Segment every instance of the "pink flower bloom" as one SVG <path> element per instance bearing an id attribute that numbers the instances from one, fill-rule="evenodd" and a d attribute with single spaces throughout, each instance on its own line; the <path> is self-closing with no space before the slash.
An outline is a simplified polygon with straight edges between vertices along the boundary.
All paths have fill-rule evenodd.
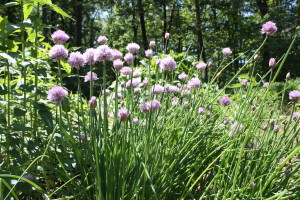
<path id="1" fill-rule="evenodd" d="M 178 78 L 181 80 L 186 80 L 188 76 L 188 75 L 183 72 L 182 73 L 178 75 Z"/>
<path id="2" fill-rule="evenodd" d="M 231 130 L 228 135 L 231 136 L 235 135 L 237 133 L 242 131 L 243 127 L 243 125 L 239 125 L 237 121 L 235 121 L 231 126 L 231 128 L 230 126 Z"/>
<path id="3" fill-rule="evenodd" d="M 199 79 L 200 78 L 195 77 L 197 78 L 192 78 L 192 79 L 188 81 L 188 87 L 191 88 L 199 88 L 201 83 Z"/>
<path id="4" fill-rule="evenodd" d="M 50 58 L 58 60 L 64 59 L 66 58 L 68 54 L 68 50 L 62 45 L 54 45 L 50 51 L 49 54 Z"/>
<path id="5" fill-rule="evenodd" d="M 196 66 L 196 68 L 200 70 L 200 71 L 204 71 L 206 68 L 207 64 L 203 62 L 199 62 Z"/>
<path id="6" fill-rule="evenodd" d="M 300 113 L 298 112 L 294 112 L 293 114 L 293 118 L 292 116 L 293 120 L 296 120 L 300 115 Z"/>
<path id="7" fill-rule="evenodd" d="M 201 107 L 198 109 L 198 114 L 201 115 L 205 114 L 206 112 L 205 108 Z"/>
<path id="8" fill-rule="evenodd" d="M 134 78 L 139 77 L 141 76 L 141 74 L 140 70 L 136 69 L 133 73 L 133 77 L 136 77 Z"/>
<path id="9" fill-rule="evenodd" d="M 61 30 L 58 30 L 54 32 L 51 36 L 55 44 L 62 44 L 66 42 L 69 38 L 69 37 L 65 32 Z"/>
<path id="10" fill-rule="evenodd" d="M 263 85 L 263 87 L 267 89 L 269 86 L 269 82 L 265 82 Z"/>
<path id="11" fill-rule="evenodd" d="M 153 54 L 153 51 L 150 49 L 149 49 L 145 51 L 145 54 L 147 58 L 152 58 Z"/>
<path id="12" fill-rule="evenodd" d="M 242 79 L 242 86 L 245 87 L 247 86 L 248 82 L 248 80 L 246 79 Z"/>
<path id="13" fill-rule="evenodd" d="M 107 40 L 108 40 L 106 36 L 99 36 L 97 40 L 97 42 L 101 44 L 101 45 L 105 44 Z"/>
<path id="14" fill-rule="evenodd" d="M 165 39 L 168 40 L 169 40 L 170 34 L 171 33 L 166 32 L 165 35 Z"/>
<path id="15" fill-rule="evenodd" d="M 150 41 L 149 46 L 151 48 L 153 48 L 155 45 L 155 41 Z"/>
<path id="16" fill-rule="evenodd" d="M 106 45 L 102 45 L 98 47 L 97 48 L 95 54 L 95 58 L 94 56 L 95 61 L 99 61 L 112 60 L 113 57 L 111 48 L 110 48 Z"/>
<path id="17" fill-rule="evenodd" d="M 133 80 L 128 80 L 126 84 L 126 88 L 128 89 L 132 86 L 134 88 L 138 87 L 140 82 L 139 79 L 131 79 Z"/>
<path id="18" fill-rule="evenodd" d="M 148 81 L 149 83 L 148 79 L 145 79 L 142 81 L 143 85 L 144 86 L 148 85 Z"/>
<path id="19" fill-rule="evenodd" d="M 132 121 L 133 124 L 138 124 L 139 120 L 137 118 L 133 118 Z"/>
<path id="20" fill-rule="evenodd" d="M 140 107 L 142 111 L 142 112 L 147 113 L 149 112 L 151 108 L 151 104 L 149 103 L 144 103 L 146 104 L 142 104 Z"/>
<path id="21" fill-rule="evenodd" d="M 95 96 L 92 96 L 89 102 L 90 107 L 94 109 L 97 107 L 97 100 Z"/>
<path id="22" fill-rule="evenodd" d="M 172 105 L 176 105 L 178 103 L 179 99 L 179 98 L 175 96 L 175 97 L 172 98 L 171 103 Z"/>
<path id="23" fill-rule="evenodd" d="M 55 86 L 51 88 L 48 92 L 47 99 L 51 102 L 56 103 L 56 106 L 60 106 L 61 105 L 63 100 L 68 94 L 68 92 L 66 90 L 59 86 Z"/>
<path id="24" fill-rule="evenodd" d="M 231 101 L 229 97 L 227 96 L 225 96 L 221 98 L 220 103 L 221 104 L 224 106 L 226 106 L 230 105 Z"/>
<path id="25" fill-rule="evenodd" d="M 290 92 L 289 95 L 289 99 L 293 102 L 298 102 L 300 99 L 300 91 L 294 90 Z"/>
<path id="26" fill-rule="evenodd" d="M 151 107 L 153 110 L 157 110 L 157 109 L 161 108 L 161 105 L 159 101 L 154 99 L 154 100 L 151 101 Z"/>
<path id="27" fill-rule="evenodd" d="M 275 68 L 276 66 L 276 62 L 275 58 L 270 58 L 269 63 L 269 67 L 271 68 Z"/>
<path id="28" fill-rule="evenodd" d="M 125 122 L 127 119 L 129 115 L 129 111 L 128 110 L 123 108 L 124 109 L 120 109 L 118 113 L 118 115 L 121 120 L 121 121 Z"/>
<path id="29" fill-rule="evenodd" d="M 275 120 L 273 119 L 271 119 L 269 123 L 270 123 L 271 126 L 274 126 L 275 124 Z"/>
<path id="30" fill-rule="evenodd" d="M 168 57 L 161 59 L 160 64 L 159 64 L 161 69 L 165 71 L 169 71 L 177 69 L 176 68 L 176 63 L 172 57 L 168 56 Z"/>
<path id="31" fill-rule="evenodd" d="M 115 49 L 113 49 L 111 50 L 112 54 L 112 60 L 121 59 L 122 57 L 122 53 L 119 51 Z"/>
<path id="32" fill-rule="evenodd" d="M 96 49 L 92 48 L 88 48 L 90 49 L 87 49 L 85 53 L 83 55 L 85 59 L 86 63 L 94 64 L 95 62 L 94 57 Z"/>
<path id="33" fill-rule="evenodd" d="M 127 50 L 132 54 L 133 54 L 140 49 L 140 46 L 138 44 L 134 43 L 129 43 L 126 47 Z"/>
<path id="34" fill-rule="evenodd" d="M 280 126 L 279 125 L 275 125 L 273 130 L 274 130 L 275 133 L 278 133 L 279 132 Z"/>
<path id="35" fill-rule="evenodd" d="M 156 84 L 157 85 L 152 86 L 151 91 L 153 94 L 160 94 L 164 92 L 164 87 L 160 85 Z"/>
<path id="36" fill-rule="evenodd" d="M 123 68 L 123 62 L 119 59 L 117 59 L 113 61 L 113 65 L 116 70 L 119 71 Z"/>
<path id="37" fill-rule="evenodd" d="M 72 52 L 69 57 L 68 60 L 68 64 L 73 67 L 77 69 L 78 71 L 80 68 L 80 67 L 84 66 L 85 62 L 85 58 L 81 53 L 77 51 L 78 52 Z"/>
<path id="38" fill-rule="evenodd" d="M 128 75 L 132 74 L 132 71 L 130 67 L 123 67 L 120 71 L 122 75 Z"/>
<path id="39" fill-rule="evenodd" d="M 157 59 L 156 61 L 156 65 L 159 66 L 161 62 L 161 59 Z"/>
<path id="40" fill-rule="evenodd" d="M 229 56 L 233 53 L 232 52 L 230 48 L 224 48 L 222 51 L 223 55 L 225 56 Z"/>
<path id="41" fill-rule="evenodd" d="M 170 86 L 166 87 L 165 86 L 167 93 L 172 93 L 176 94 L 179 93 L 180 90 L 177 86 L 169 85 Z"/>
<path id="42" fill-rule="evenodd" d="M 91 80 L 91 72 L 87 72 L 86 76 L 84 78 L 84 82 L 87 82 Z M 97 74 L 93 72 L 92 73 L 92 80 L 98 80 Z"/>
<path id="43" fill-rule="evenodd" d="M 261 31 L 262 34 L 273 35 L 277 32 L 277 29 L 276 24 L 271 21 L 268 22 L 264 24 L 263 25 Z"/>
<path id="44" fill-rule="evenodd" d="M 138 88 L 134 88 L 134 93 L 136 94 L 140 94 L 141 92 L 141 88 L 137 87 Z"/>
<path id="45" fill-rule="evenodd" d="M 129 64 L 133 61 L 133 55 L 134 54 L 128 53 L 124 56 L 124 60 Z"/>

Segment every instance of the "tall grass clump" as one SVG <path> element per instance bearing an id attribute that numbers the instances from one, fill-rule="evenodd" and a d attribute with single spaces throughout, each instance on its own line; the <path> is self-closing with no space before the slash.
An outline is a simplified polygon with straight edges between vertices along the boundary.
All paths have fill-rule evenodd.
<path id="1" fill-rule="evenodd" d="M 105 35 L 98 38 L 99 46 L 80 52 L 69 47 L 67 42 L 70 37 L 64 31 L 58 30 L 52 34 L 53 44 L 44 43 L 38 34 L 41 30 L 39 26 L 35 26 L 32 43 L 22 40 L 22 50 L 20 56 L 9 52 L 1 53 L 1 113 L 1 153 L 2 159 L 0 179 L 0 199 L 143 199 L 296 199 L 300 197 L 299 154 L 299 116 L 297 104 L 300 99 L 300 91 L 291 89 L 290 79 L 279 91 L 274 89 L 276 80 L 294 44 L 296 36 L 280 61 L 271 60 L 269 73 L 260 76 L 254 73 L 257 60 L 262 48 L 278 30 L 274 22 L 266 22 L 260 31 L 266 36 L 257 50 L 242 54 L 248 59 L 233 77 L 224 84 L 220 84 L 220 77 L 230 70 L 231 65 L 236 59 L 231 58 L 232 50 L 228 47 L 218 50 L 223 52 L 223 60 L 218 67 L 200 60 L 191 63 L 186 67 L 188 52 L 181 56 L 176 55 L 167 47 L 172 35 L 166 33 L 163 53 L 154 51 L 155 42 L 151 41 L 147 50 L 143 52 L 138 44 L 130 43 L 123 49 L 116 50 L 106 44 L 108 39 Z M 69 90 L 64 83 L 64 78 L 72 78 L 77 85 L 77 90 Z M 88 82 L 88 96 L 83 95 L 82 90 L 83 82 Z M 209 70 L 207 83 L 202 80 L 204 70 Z M 115 76 L 114 82 L 108 79 L 108 71 L 113 71 Z M 18 73 L 25 66 L 34 68 L 24 73 Z M 32 56 L 24 56 L 33 48 L 37 52 Z M 25 31 L 31 31 L 26 25 L 21 32 L 23 39 Z M 63 11 L 59 10 L 51 4 L 53 9 L 67 16 Z"/>

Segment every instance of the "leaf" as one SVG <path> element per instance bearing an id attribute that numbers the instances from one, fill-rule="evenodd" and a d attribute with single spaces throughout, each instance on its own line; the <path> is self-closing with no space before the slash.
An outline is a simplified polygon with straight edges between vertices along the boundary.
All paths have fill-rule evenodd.
<path id="1" fill-rule="evenodd" d="M 0 56 L 7 59 L 8 63 L 11 65 L 15 65 L 16 64 L 16 60 L 7 54 L 5 53 L 0 53 Z"/>
<path id="2" fill-rule="evenodd" d="M 65 70 L 69 75 L 71 72 L 72 67 L 65 61 L 64 60 L 60 60 L 60 63 L 61 65 Z"/>
<path id="3" fill-rule="evenodd" d="M 12 125 L 12 130 L 17 131 L 30 131 L 33 129 L 31 127 L 27 127 L 22 124 L 15 123 L 13 124 Z"/>
<path id="4" fill-rule="evenodd" d="M 17 117 L 21 117 L 25 115 L 27 111 L 25 109 L 15 108 L 14 111 L 14 116 Z"/>
<path id="5" fill-rule="evenodd" d="M 65 17 L 71 18 L 72 19 L 70 15 L 69 15 L 65 12 L 59 7 L 56 5 L 51 3 L 51 1 L 43 0 L 34 0 L 34 1 L 42 4 L 47 5 L 53 10 L 59 14 Z"/>
<path id="6" fill-rule="evenodd" d="M 46 105 L 41 103 L 38 103 L 34 105 L 34 108 L 40 110 L 51 110 L 51 108 L 47 106 Z"/>
<path id="7" fill-rule="evenodd" d="M 47 127 L 51 128 L 52 130 L 53 126 L 53 120 L 51 112 L 48 110 L 39 110 L 38 112 L 41 118 Z"/>
<path id="8" fill-rule="evenodd" d="M 19 3 L 17 2 L 9 2 L 3 5 L 0 5 L 1 10 L 2 8 L 6 8 L 19 5 Z"/>
<path id="9" fill-rule="evenodd" d="M 28 18 L 32 11 L 34 7 L 34 6 L 33 2 L 29 1 L 28 1 L 24 4 L 23 5 L 23 16 L 25 21 L 27 18 Z"/>

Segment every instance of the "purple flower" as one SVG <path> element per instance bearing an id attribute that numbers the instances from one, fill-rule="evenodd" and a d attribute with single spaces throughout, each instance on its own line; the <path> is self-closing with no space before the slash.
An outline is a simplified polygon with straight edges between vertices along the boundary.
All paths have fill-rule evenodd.
<path id="1" fill-rule="evenodd" d="M 300 115 L 300 113 L 298 112 L 294 112 L 293 114 L 293 118 L 292 116 L 293 120 L 296 120 Z"/>
<path id="2" fill-rule="evenodd" d="M 159 66 L 161 62 L 161 59 L 157 59 L 156 61 L 156 65 Z"/>
<path id="3" fill-rule="evenodd" d="M 149 49 L 145 51 L 145 54 L 147 58 L 152 58 L 153 54 L 153 51 L 150 49 Z"/>
<path id="4" fill-rule="evenodd" d="M 169 40 L 170 34 L 171 33 L 166 32 L 165 35 L 165 39 L 168 40 Z"/>
<path id="5" fill-rule="evenodd" d="M 271 119 L 269 123 L 270 123 L 271 126 L 274 126 L 275 124 L 275 120 L 273 119 Z"/>
<path id="6" fill-rule="evenodd" d="M 134 54 L 128 53 L 124 56 L 124 60 L 129 64 L 133 61 L 133 55 Z"/>
<path id="7" fill-rule="evenodd" d="M 66 42 L 69 38 L 69 37 L 65 32 L 61 30 L 58 30 L 54 32 L 51 36 L 55 44 L 62 44 Z"/>
<path id="8" fill-rule="evenodd" d="M 83 55 L 85 59 L 86 64 L 87 63 L 94 64 L 95 62 L 94 57 L 96 49 L 92 48 L 88 48 L 90 49 L 87 49 L 85 53 Z"/>
<path id="9" fill-rule="evenodd" d="M 97 40 L 97 42 L 101 44 L 101 45 L 105 44 L 107 40 L 108 40 L 106 36 L 99 36 Z"/>
<path id="10" fill-rule="evenodd" d="M 230 129 L 231 127 L 231 130 L 228 135 L 231 136 L 235 135 L 237 132 L 241 132 L 243 128 L 243 125 L 239 125 L 237 121 L 236 121 L 231 125 Z"/>
<path id="11" fill-rule="evenodd" d="M 126 88 L 128 89 L 132 86 L 134 88 L 138 87 L 140 82 L 139 79 L 131 79 L 133 80 L 128 80 L 126 84 Z"/>
<path id="12" fill-rule="evenodd" d="M 294 90 L 290 92 L 289 95 L 289 99 L 294 102 L 298 102 L 300 99 L 300 91 Z"/>
<path id="13" fill-rule="evenodd" d="M 87 82 L 91 80 L 91 74 L 92 76 L 92 80 L 98 80 L 97 74 L 93 72 L 92 71 L 92 75 L 91 72 L 87 72 L 86 76 L 84 78 L 84 82 Z"/>
<path id="14" fill-rule="evenodd" d="M 247 86 L 248 82 L 248 80 L 246 79 L 242 79 L 242 86 L 245 87 Z"/>
<path id="15" fill-rule="evenodd" d="M 47 99 L 51 102 L 56 103 L 56 106 L 60 106 L 61 105 L 63 100 L 68 94 L 68 92 L 66 90 L 59 86 L 55 86 L 51 88 L 48 92 Z"/>
<path id="16" fill-rule="evenodd" d="M 95 54 L 95 58 L 93 58 L 97 61 L 99 61 L 112 60 L 113 56 L 111 48 L 110 48 L 106 45 L 102 45 L 98 47 L 97 48 Z"/>
<path id="17" fill-rule="evenodd" d="M 152 48 L 155 46 L 155 41 L 150 41 L 149 43 L 149 47 Z"/>
<path id="18" fill-rule="evenodd" d="M 275 133 L 278 133 L 279 132 L 280 126 L 279 125 L 275 125 L 273 130 L 274 130 Z"/>
<path id="19" fill-rule="evenodd" d="M 121 121 L 125 122 L 127 119 L 129 115 L 129 111 L 128 110 L 123 108 L 124 109 L 120 109 L 118 113 L 118 115 L 121 120 Z"/>
<path id="20" fill-rule="evenodd" d="M 139 120 L 137 118 L 133 118 L 132 121 L 133 124 L 138 124 Z"/>
<path id="21" fill-rule="evenodd" d="M 192 79 L 188 81 L 188 87 L 191 88 L 199 88 L 201 83 L 199 79 L 200 78 L 195 77 L 197 78 L 192 78 Z"/>
<path id="22" fill-rule="evenodd" d="M 89 102 L 90 107 L 94 109 L 97 107 L 97 100 L 95 96 L 92 96 Z"/>
<path id="23" fill-rule="evenodd" d="M 222 51 L 223 55 L 225 56 L 229 56 L 233 53 L 232 52 L 230 48 L 224 48 Z"/>
<path id="24" fill-rule="evenodd" d="M 113 61 L 113 65 L 116 70 L 119 71 L 123 68 L 123 62 L 119 59 L 117 59 Z"/>
<path id="25" fill-rule="evenodd" d="M 269 82 L 265 82 L 263 85 L 263 87 L 267 89 L 269 86 Z"/>
<path id="26" fill-rule="evenodd" d="M 149 79 L 144 79 L 142 82 L 142 86 L 147 86 L 149 81 L 147 80 Z"/>
<path id="27" fill-rule="evenodd" d="M 168 56 L 168 57 L 161 59 L 160 64 L 159 64 L 161 69 L 165 71 L 169 71 L 177 69 L 176 68 L 176 63 L 172 57 Z"/>
<path id="28" fill-rule="evenodd" d="M 170 85 L 168 85 L 168 87 L 165 86 L 167 93 L 171 93 L 175 94 L 179 93 L 180 89 L 176 86 Z"/>
<path id="29" fill-rule="evenodd" d="M 140 109 L 143 111 L 141 112 L 148 113 L 149 112 L 151 108 L 151 104 L 149 103 L 144 103 L 146 104 L 142 104 L 140 107 Z"/>
<path id="30" fill-rule="evenodd" d="M 115 49 L 113 49 L 111 50 L 112 54 L 112 60 L 121 59 L 122 57 L 122 53 L 119 51 Z"/>
<path id="31" fill-rule="evenodd" d="M 130 67 L 123 67 L 120 71 L 122 75 L 128 75 L 132 74 L 132 71 Z"/>
<path id="32" fill-rule="evenodd" d="M 206 112 L 205 108 L 201 107 L 198 109 L 198 114 L 201 115 L 205 114 Z"/>
<path id="33" fill-rule="evenodd" d="M 141 92 L 141 88 L 137 87 L 138 88 L 134 88 L 134 93 L 136 94 L 140 94 Z"/>
<path id="34" fill-rule="evenodd" d="M 175 97 L 172 98 L 171 103 L 172 105 L 176 105 L 178 103 L 179 99 L 179 98 L 175 96 Z"/>
<path id="35" fill-rule="evenodd" d="M 207 64 L 203 62 L 199 62 L 196 66 L 196 68 L 200 70 L 200 71 L 204 71 L 206 68 Z"/>
<path id="36" fill-rule="evenodd" d="M 275 58 L 270 58 L 269 63 L 269 67 L 271 68 L 275 68 L 276 66 L 276 62 Z"/>
<path id="37" fill-rule="evenodd" d="M 189 96 L 191 92 L 188 86 L 186 84 L 182 86 L 181 91 L 182 95 Z"/>
<path id="38" fill-rule="evenodd" d="M 266 125 L 264 125 L 263 128 L 263 130 L 267 130 L 268 126 Z"/>
<path id="39" fill-rule="evenodd" d="M 77 51 L 78 52 L 72 52 L 69 57 L 68 60 L 68 64 L 73 67 L 77 69 L 78 71 L 82 65 L 83 67 L 85 63 L 85 58 L 81 53 Z"/>
<path id="40" fill-rule="evenodd" d="M 261 31 L 262 34 L 273 35 L 277 32 L 277 29 L 276 24 L 271 21 L 268 22 L 264 24 L 263 25 Z"/>
<path id="41" fill-rule="evenodd" d="M 164 87 L 160 85 L 156 84 L 157 85 L 152 86 L 151 91 L 153 94 L 160 94 L 164 92 Z"/>
<path id="42" fill-rule="evenodd" d="M 231 101 L 229 97 L 227 96 L 225 96 L 221 98 L 220 103 L 221 104 L 224 106 L 226 106 L 230 105 Z"/>
<path id="43" fill-rule="evenodd" d="M 133 54 L 140 49 L 140 46 L 138 44 L 134 43 L 129 43 L 126 47 L 127 50 L 132 54 Z"/>
<path id="44" fill-rule="evenodd" d="M 122 94 L 120 93 L 118 93 L 117 96 L 118 99 L 122 99 Z M 113 93 L 111 99 L 114 100 L 115 98 L 115 93 Z"/>
<path id="45" fill-rule="evenodd" d="M 66 58 L 68 54 L 68 50 L 62 45 L 54 45 L 50 51 L 49 54 L 50 58 L 58 60 L 64 59 Z"/>
<path id="46" fill-rule="evenodd" d="M 136 77 L 134 78 L 139 77 L 141 76 L 141 74 L 140 70 L 136 69 L 133 73 L 133 77 Z"/>
<path id="47" fill-rule="evenodd" d="M 182 73 L 178 75 L 178 78 L 181 80 L 186 80 L 188 76 L 189 75 L 186 75 L 183 71 Z"/>
<path id="48" fill-rule="evenodd" d="M 154 99 L 154 100 L 151 101 L 151 107 L 153 110 L 157 110 L 157 109 L 161 108 L 161 105 L 159 101 Z"/>

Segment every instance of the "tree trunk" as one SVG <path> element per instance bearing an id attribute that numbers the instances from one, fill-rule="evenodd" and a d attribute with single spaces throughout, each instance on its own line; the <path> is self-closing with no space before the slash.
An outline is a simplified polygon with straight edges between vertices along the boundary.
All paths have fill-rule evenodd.
<path id="1" fill-rule="evenodd" d="M 78 48 L 79 47 L 82 45 L 82 24 L 83 16 L 82 18 L 83 13 L 83 9 L 82 0 L 77 0 L 75 1 L 74 16 L 76 21 L 75 32 L 75 44 Z"/>
<path id="2" fill-rule="evenodd" d="M 206 58 L 205 49 L 203 43 L 202 25 L 201 17 L 200 4 L 199 0 L 194 0 L 196 16 L 196 31 L 198 43 L 197 52 L 198 61 L 199 60 L 202 58 L 203 62 L 207 63 L 206 62 Z M 205 69 L 204 74 L 204 79 L 206 83 L 208 79 L 208 74 L 207 69 Z"/>
<path id="3" fill-rule="evenodd" d="M 47 21 L 48 17 L 48 12 L 47 12 L 48 10 L 45 4 L 44 6 L 43 4 L 42 9 L 42 21 L 43 25 L 48 25 L 48 19 Z M 43 28 L 43 34 L 45 37 L 45 42 L 49 43 L 47 42 L 49 42 L 48 28 Z"/>
<path id="4" fill-rule="evenodd" d="M 143 41 L 143 45 L 145 50 L 148 49 L 148 44 L 146 32 L 146 29 L 144 17 L 144 9 L 143 7 L 142 0 L 138 0 L 138 5 L 140 20 L 141 25 L 141 29 Z"/>

